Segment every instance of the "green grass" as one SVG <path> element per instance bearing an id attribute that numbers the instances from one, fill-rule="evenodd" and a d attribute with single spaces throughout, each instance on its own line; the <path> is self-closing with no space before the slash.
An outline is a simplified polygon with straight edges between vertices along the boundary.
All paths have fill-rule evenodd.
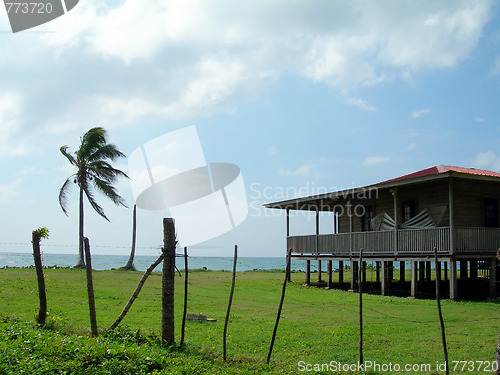
<path id="1" fill-rule="evenodd" d="M 72 269 L 45 270 L 50 329 L 41 329 L 26 322 L 33 322 L 38 306 L 36 275 L 33 269 L 1 269 L 0 275 L 0 357 L 5 355 L 15 372 L 23 368 L 28 373 L 41 373 L 44 367 L 72 372 L 91 368 L 93 373 L 165 373 L 284 374 L 307 373 L 298 370 L 298 361 L 321 364 L 336 361 L 346 364 L 356 363 L 358 359 L 358 294 L 336 290 L 327 290 L 302 286 L 303 274 L 292 274 L 293 282 L 288 285 L 278 333 L 270 366 L 265 364 L 280 296 L 284 272 L 238 272 L 228 331 L 228 363 L 222 362 L 222 334 L 231 281 L 231 272 L 190 272 L 188 313 L 207 315 L 218 322 L 186 322 L 186 346 L 179 351 L 163 347 L 155 337 L 160 334 L 161 312 L 161 276 L 155 272 L 147 281 L 140 295 L 121 325 L 124 329 L 119 334 L 93 339 L 89 337 L 89 323 L 85 271 Z M 373 295 L 363 295 L 364 359 L 382 364 L 430 364 L 435 368 L 436 362 L 443 359 L 439 324 L 435 301 Z M 498 340 L 499 301 L 475 302 L 442 300 L 450 361 L 493 361 Z M 130 271 L 94 271 L 94 282 L 98 325 L 101 330 L 108 327 L 119 314 L 143 273 Z M 183 295 L 183 278 L 176 276 L 176 338 L 179 342 Z M 8 371 L 0 366 L 0 373 Z"/>

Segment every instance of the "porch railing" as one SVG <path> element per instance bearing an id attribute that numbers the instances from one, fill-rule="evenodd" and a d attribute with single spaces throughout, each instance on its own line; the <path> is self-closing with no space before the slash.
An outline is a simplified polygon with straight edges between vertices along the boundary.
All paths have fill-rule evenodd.
<path id="1" fill-rule="evenodd" d="M 396 238 L 394 231 L 359 232 L 335 234 L 299 236 L 290 236 L 287 241 L 288 247 L 294 253 L 326 255 L 331 254 L 342 256 L 347 256 L 352 252 L 357 253 L 361 247 L 365 254 L 394 255 L 408 255 L 417 253 L 432 253 L 435 246 L 440 253 L 450 253 L 450 227 L 440 227 L 439 228 L 408 230 L 397 230 L 397 249 L 394 245 Z M 495 253 L 500 246 L 500 228 L 455 228 L 454 239 L 455 253 L 462 253 L 478 252 L 483 253 Z"/>

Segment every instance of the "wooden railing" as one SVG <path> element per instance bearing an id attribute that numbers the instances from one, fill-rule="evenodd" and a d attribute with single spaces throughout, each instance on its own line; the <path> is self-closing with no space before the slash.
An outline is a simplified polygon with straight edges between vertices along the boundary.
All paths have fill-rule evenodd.
<path id="1" fill-rule="evenodd" d="M 292 249 L 292 253 L 325 255 L 332 254 L 341 256 L 357 253 L 361 247 L 365 254 L 396 255 L 406 255 L 422 253 L 432 253 L 435 246 L 439 253 L 450 253 L 450 227 L 440 227 L 439 228 L 408 230 L 397 230 L 397 250 L 394 245 L 396 236 L 394 231 L 359 232 L 336 234 L 300 236 L 288 236 L 288 248 Z M 476 252 L 496 253 L 496 249 L 500 248 L 500 228 L 455 228 L 455 253 Z"/>
<path id="2" fill-rule="evenodd" d="M 457 253 L 464 252 L 468 252 L 476 250 L 483 251 L 494 251 L 496 254 L 496 250 L 500 248 L 500 229 L 496 228 L 456 228 L 455 233 L 455 248 Z"/>

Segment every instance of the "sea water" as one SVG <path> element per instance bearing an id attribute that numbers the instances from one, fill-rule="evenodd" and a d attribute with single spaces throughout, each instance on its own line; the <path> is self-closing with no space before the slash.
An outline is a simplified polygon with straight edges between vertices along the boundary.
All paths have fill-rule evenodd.
<path id="1" fill-rule="evenodd" d="M 286 261 L 285 257 L 239 257 L 237 260 L 237 271 L 266 270 L 284 270 L 286 265 Z M 194 257 L 188 256 L 188 265 L 189 269 L 204 269 L 216 271 L 220 270 L 231 271 L 233 266 L 233 257 Z M 96 270 L 107 270 L 119 268 L 125 266 L 130 256 L 110 255 L 97 255 L 92 255 L 92 268 Z M 9 267 L 28 267 L 34 265 L 33 256 L 31 253 L 22 253 L 0 252 L 0 268 Z M 47 267 L 53 266 L 64 267 L 73 267 L 77 261 L 77 254 L 56 254 L 44 253 L 42 257 L 42 264 Z M 157 258 L 157 256 L 135 256 L 134 261 L 134 265 L 138 271 L 145 271 Z M 305 260 L 293 260 L 291 268 L 295 271 L 305 271 Z M 184 260 L 182 256 L 177 258 L 176 265 L 178 269 L 184 269 Z M 317 271 L 317 262 L 311 260 L 311 272 Z M 321 267 L 323 272 L 326 272 L 327 266 L 327 262 L 323 261 Z M 333 269 L 338 268 L 338 262 L 333 262 Z M 161 271 L 161 265 L 157 267 L 156 271 Z"/>

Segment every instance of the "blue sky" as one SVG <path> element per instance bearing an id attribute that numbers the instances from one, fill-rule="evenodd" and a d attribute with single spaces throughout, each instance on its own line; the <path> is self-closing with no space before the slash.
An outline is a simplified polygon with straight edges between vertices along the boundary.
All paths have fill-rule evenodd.
<path id="1" fill-rule="evenodd" d="M 11 34 L 6 11 L 0 11 L 0 171 L 0 251 L 30 252 L 31 230 L 46 225 L 52 234 L 45 243 L 45 252 L 77 253 L 78 220 L 76 188 L 70 198 L 69 218 L 64 215 L 58 204 L 59 189 L 72 171 L 58 149 L 65 144 L 75 151 L 81 135 L 96 124 L 109 130 L 110 140 L 127 155 L 143 143 L 168 132 L 195 124 L 207 161 L 234 163 L 241 168 L 250 209 L 248 218 L 234 230 L 190 249 L 192 256 L 229 256 L 235 243 L 239 245 L 241 256 L 283 256 L 285 248 L 285 218 L 281 213 L 263 209 L 260 204 L 306 194 L 366 185 L 435 165 L 444 164 L 500 171 L 500 24 L 498 3 L 491 1 L 260 1 L 212 1 L 190 0 L 145 2 L 137 0 L 108 2 L 83 0 L 64 16 L 32 30 Z M 87 207 L 86 230 L 95 254 L 128 254 L 131 240 L 132 209 L 117 207 L 98 196 L 111 222 L 106 222 Z M 162 242 L 161 219 L 166 213 L 138 210 L 138 254 L 157 254 Z M 292 217 L 292 234 L 313 232 L 314 222 L 306 217 Z M 117 183 L 120 192 L 132 208 L 134 198 L 128 180 Z M 116 165 L 126 171 L 128 161 L 122 160 Z"/>

